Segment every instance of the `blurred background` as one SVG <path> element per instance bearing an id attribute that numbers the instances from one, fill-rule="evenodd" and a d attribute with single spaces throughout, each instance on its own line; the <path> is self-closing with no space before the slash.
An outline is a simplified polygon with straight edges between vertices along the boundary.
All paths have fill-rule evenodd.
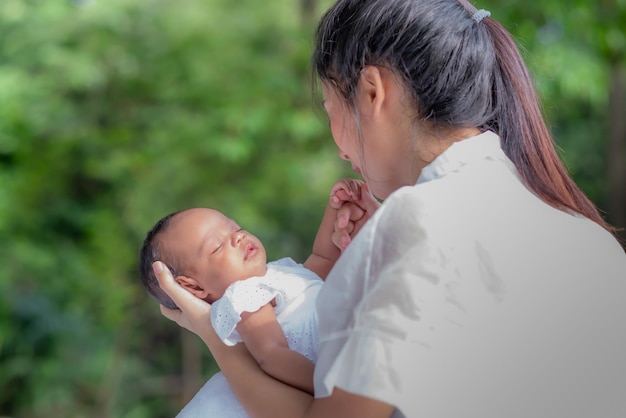
<path id="1" fill-rule="evenodd" d="M 199 339 L 161 316 L 157 305 L 145 294 L 136 272 L 138 251 L 147 230 L 163 215 L 186 207 L 209 206 L 223 211 L 265 241 L 270 259 L 289 255 L 302 263 L 308 254 L 331 186 L 339 177 L 350 176 L 349 165 L 338 158 L 319 101 L 311 92 L 310 59 L 316 22 L 331 0 L 187 0 L 178 2 L 162 0 L 0 0 L 0 416 L 17 418 L 54 417 L 173 417 L 217 368 Z M 481 0 L 476 6 L 487 9 L 514 34 L 534 75 L 547 118 L 566 164 L 577 181 L 615 226 L 626 226 L 626 0 L 542 0 Z"/>

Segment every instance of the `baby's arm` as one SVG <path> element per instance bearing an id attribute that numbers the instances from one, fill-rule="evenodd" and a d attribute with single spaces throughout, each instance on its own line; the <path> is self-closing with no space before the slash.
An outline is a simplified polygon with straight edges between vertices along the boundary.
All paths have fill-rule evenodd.
<path id="1" fill-rule="evenodd" d="M 305 268 L 315 272 L 318 276 L 324 280 L 334 265 L 341 253 L 338 247 L 333 244 L 332 239 L 332 235 L 334 231 L 338 211 L 329 204 L 327 204 L 325 211 L 313 244 L 313 249 L 311 254 L 303 264 Z"/>
<path id="2" fill-rule="evenodd" d="M 313 378 L 314 364 L 302 354 L 290 349 L 284 334 L 278 322 L 272 305 L 268 303 L 255 312 L 245 312 L 236 328 L 249 351 L 265 372 L 271 376 L 292 386 L 313 394 Z"/>

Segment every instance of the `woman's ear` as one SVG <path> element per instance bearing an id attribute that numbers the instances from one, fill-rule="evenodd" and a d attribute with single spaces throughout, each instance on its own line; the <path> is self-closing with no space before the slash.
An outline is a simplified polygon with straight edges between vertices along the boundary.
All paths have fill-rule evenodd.
<path id="1" fill-rule="evenodd" d="M 195 279 L 187 276 L 180 275 L 175 277 L 175 281 L 182 287 L 190 293 L 197 297 L 201 299 L 205 299 L 209 293 L 208 289 L 204 288 L 202 284 Z"/>
<path id="2" fill-rule="evenodd" d="M 384 76 L 379 67 L 374 66 L 366 66 L 361 70 L 358 88 L 358 102 L 360 111 L 365 114 L 375 118 L 375 117 L 379 117 L 386 94 L 383 79 Z"/>

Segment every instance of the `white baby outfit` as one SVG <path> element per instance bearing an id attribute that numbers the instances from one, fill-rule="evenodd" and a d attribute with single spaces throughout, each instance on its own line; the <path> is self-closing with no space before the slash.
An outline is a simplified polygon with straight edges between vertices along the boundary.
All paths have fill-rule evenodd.
<path id="1" fill-rule="evenodd" d="M 253 277 L 231 284 L 220 299 L 213 303 L 211 309 L 211 322 L 218 335 L 226 345 L 234 345 L 242 340 L 236 328 L 243 312 L 254 312 L 271 301 L 275 301 L 274 309 L 278 321 L 282 328 L 290 348 L 298 352 L 315 363 L 318 354 L 317 317 L 315 306 L 317 295 L 322 286 L 323 282 L 316 274 L 290 258 L 284 258 L 267 264 L 267 270 L 264 276 Z M 247 418 L 248 416 L 233 393 L 222 373 L 218 372 L 207 382 L 177 416 L 179 418 L 211 417 L 228 418 Z"/>

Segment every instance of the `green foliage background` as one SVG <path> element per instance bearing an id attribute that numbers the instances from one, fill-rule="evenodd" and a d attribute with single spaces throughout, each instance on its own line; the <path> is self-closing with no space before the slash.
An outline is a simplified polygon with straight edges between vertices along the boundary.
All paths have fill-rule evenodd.
<path id="1" fill-rule="evenodd" d="M 173 417 L 186 400 L 179 389 L 183 380 L 181 330 L 164 318 L 140 286 L 136 271 L 137 253 L 146 231 L 164 214 L 187 207 L 208 206 L 220 209 L 265 241 L 270 259 L 288 255 L 302 262 L 308 253 L 331 185 L 350 169 L 338 159 L 323 115 L 316 107 L 319 97 L 312 97 L 309 63 L 315 21 L 330 1 L 320 1 L 312 20 L 297 1 L 211 0 L 139 0 L 73 1 L 3 0 L 0 6 L 0 417 Z M 509 28 L 526 50 L 552 127 L 569 167 L 583 188 L 604 209 L 610 198 L 606 183 L 608 69 L 615 61 L 624 63 L 626 15 L 625 0 L 560 2 L 553 0 L 538 3 L 510 0 L 481 4 Z M 204 381 L 216 369 L 207 350 L 201 350 L 200 373 Z"/>

